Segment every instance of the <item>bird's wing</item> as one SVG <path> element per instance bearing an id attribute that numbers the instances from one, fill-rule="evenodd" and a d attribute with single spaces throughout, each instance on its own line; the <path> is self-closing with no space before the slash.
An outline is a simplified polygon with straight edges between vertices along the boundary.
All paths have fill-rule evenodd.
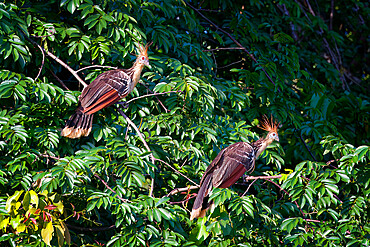
<path id="1" fill-rule="evenodd" d="M 129 75 L 122 70 L 113 70 L 101 74 L 90 84 L 82 91 L 80 98 L 80 102 L 82 107 L 85 114 L 91 114 L 96 112 L 103 108 L 107 107 L 117 102 L 128 94 L 130 90 L 130 84 L 132 80 Z"/>
<path id="2" fill-rule="evenodd" d="M 213 175 L 213 180 L 212 178 L 213 186 L 216 187 L 227 188 L 236 182 L 246 171 L 250 171 L 254 168 L 255 154 L 253 147 L 248 143 L 244 142 L 240 142 L 231 145 L 225 149 L 222 153 L 222 157 L 217 160 L 217 164 L 214 164 Z"/>

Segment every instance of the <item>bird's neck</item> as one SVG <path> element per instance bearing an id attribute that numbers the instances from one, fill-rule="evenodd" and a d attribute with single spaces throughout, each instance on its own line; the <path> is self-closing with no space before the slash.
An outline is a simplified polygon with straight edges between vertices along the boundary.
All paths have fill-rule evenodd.
<path id="1" fill-rule="evenodd" d="M 133 81 L 133 86 L 134 88 L 139 81 L 140 77 L 140 76 L 144 66 L 145 65 L 141 63 L 140 64 L 137 60 L 129 70 L 132 74 L 130 75 Z"/>
<path id="2" fill-rule="evenodd" d="M 256 158 L 260 157 L 259 156 L 267 147 L 269 145 L 272 143 L 272 139 L 266 138 L 260 138 L 260 139 L 253 143 L 252 144 L 253 147 L 256 154 Z"/>

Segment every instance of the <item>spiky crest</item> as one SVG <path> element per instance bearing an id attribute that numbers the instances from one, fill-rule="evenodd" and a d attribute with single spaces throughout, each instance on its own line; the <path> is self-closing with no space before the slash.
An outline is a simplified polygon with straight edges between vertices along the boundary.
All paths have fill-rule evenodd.
<path id="1" fill-rule="evenodd" d="M 146 44 L 145 47 L 143 46 L 139 43 L 138 42 L 139 50 L 140 54 L 137 56 L 146 56 L 147 58 L 148 54 L 147 53 L 149 46 L 154 42 L 150 42 Z"/>
<path id="2" fill-rule="evenodd" d="M 269 132 L 277 132 L 279 127 L 280 123 L 273 119 L 272 115 L 271 114 L 271 118 L 270 122 L 266 115 L 263 115 L 263 118 L 261 122 L 261 126 L 257 126 L 260 128 Z"/>

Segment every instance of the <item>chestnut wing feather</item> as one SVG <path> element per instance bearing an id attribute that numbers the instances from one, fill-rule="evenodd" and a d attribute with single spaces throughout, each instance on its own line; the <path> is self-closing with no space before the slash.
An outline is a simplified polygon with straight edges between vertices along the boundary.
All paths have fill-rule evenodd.
<path id="1" fill-rule="evenodd" d="M 214 187 L 223 187 L 223 188 L 231 186 L 234 183 L 247 171 L 251 171 L 254 167 L 255 156 L 253 147 L 249 144 L 245 142 L 240 142 L 231 145 L 223 150 L 222 156 L 214 166 L 213 173 L 213 177 L 212 181 Z"/>
<path id="2" fill-rule="evenodd" d="M 101 74 L 89 85 L 83 90 L 80 99 L 80 103 L 83 108 L 83 112 L 89 114 L 95 113 L 101 109 L 109 106 L 115 103 L 127 95 L 130 91 L 130 85 L 132 81 L 129 75 L 123 70 L 113 70 Z"/>

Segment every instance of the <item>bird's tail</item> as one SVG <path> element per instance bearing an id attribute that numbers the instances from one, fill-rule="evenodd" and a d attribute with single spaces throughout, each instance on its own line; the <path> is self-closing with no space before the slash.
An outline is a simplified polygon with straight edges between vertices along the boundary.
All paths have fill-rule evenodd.
<path id="1" fill-rule="evenodd" d="M 76 113 L 75 113 L 70 117 L 61 133 L 62 136 L 70 138 L 79 138 L 82 136 L 87 136 L 90 134 L 92 127 L 93 114 L 87 114 L 83 113 L 80 109 L 77 109 Z"/>
<path id="2" fill-rule="evenodd" d="M 192 211 L 191 213 L 190 220 L 192 220 L 196 218 L 201 218 L 205 216 L 206 212 L 213 203 L 214 202 L 208 202 L 208 198 L 209 198 L 208 194 L 212 189 L 212 173 L 206 176 L 202 182 L 195 201 L 193 205 Z"/>

